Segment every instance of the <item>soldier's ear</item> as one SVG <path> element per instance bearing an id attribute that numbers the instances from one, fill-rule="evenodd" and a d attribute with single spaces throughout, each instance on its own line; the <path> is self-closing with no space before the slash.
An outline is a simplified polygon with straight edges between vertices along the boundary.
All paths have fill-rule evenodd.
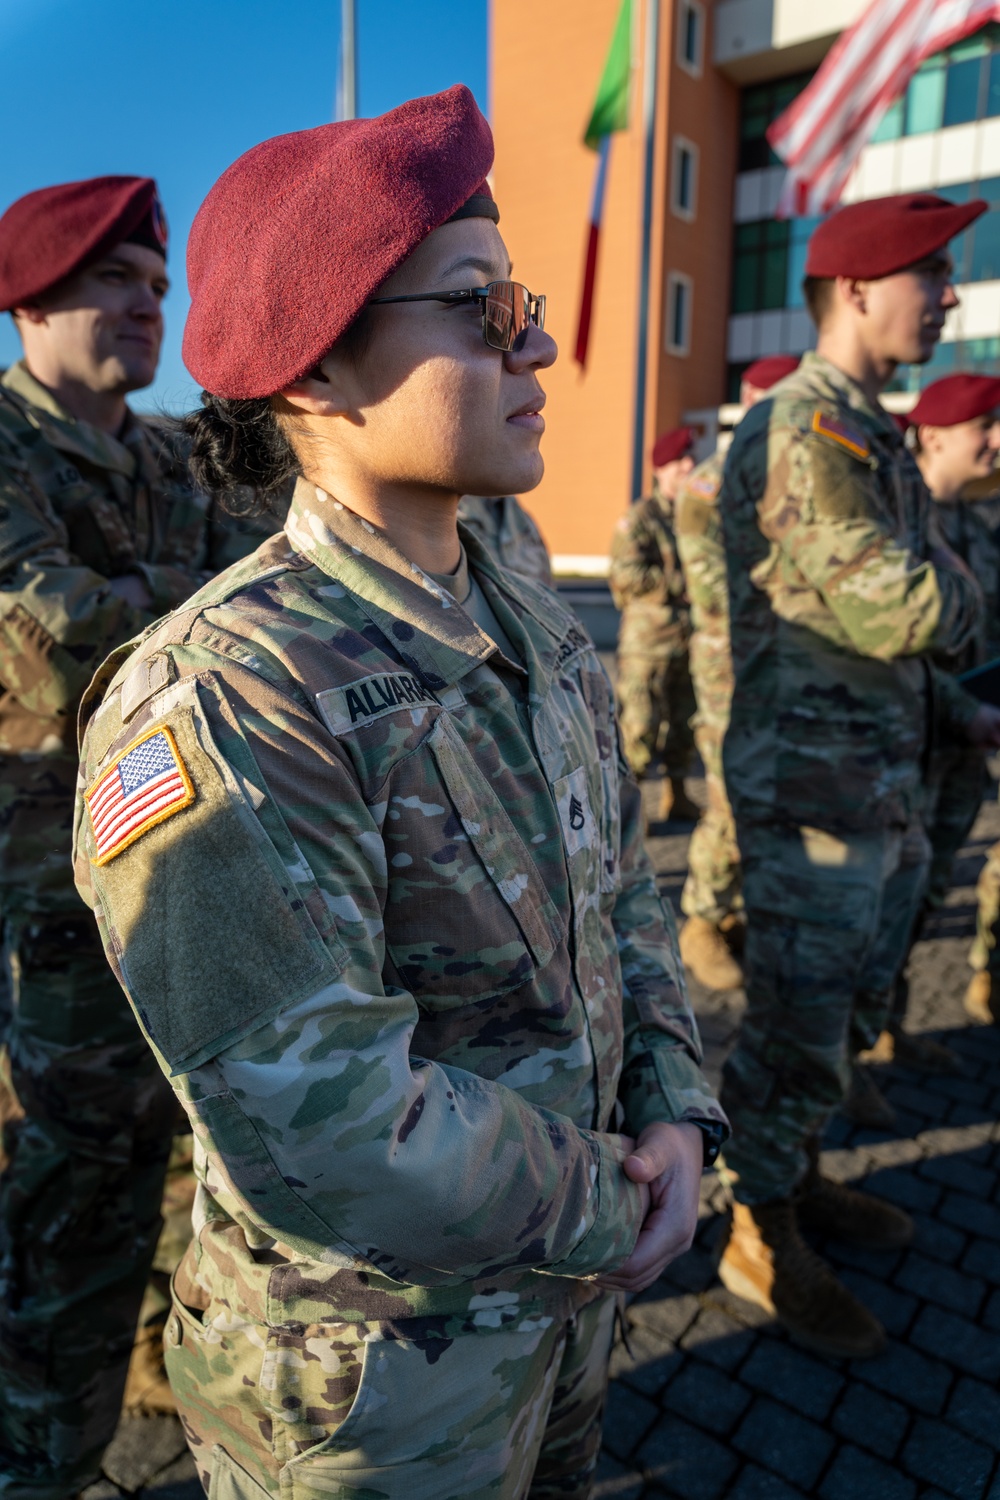
<path id="1" fill-rule="evenodd" d="M 836 278 L 834 295 L 863 314 L 867 309 L 867 301 L 869 282 L 859 279 L 840 276 Z"/>
<path id="2" fill-rule="evenodd" d="M 306 374 L 280 391 L 275 399 L 296 411 L 327 417 L 349 414 L 354 406 L 350 389 L 349 370 L 345 368 L 343 362 L 328 355 Z"/>

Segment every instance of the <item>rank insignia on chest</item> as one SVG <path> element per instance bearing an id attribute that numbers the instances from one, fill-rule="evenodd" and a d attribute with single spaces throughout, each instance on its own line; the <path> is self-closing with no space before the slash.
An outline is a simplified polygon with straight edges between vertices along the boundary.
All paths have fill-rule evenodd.
<path id="1" fill-rule="evenodd" d="M 866 460 L 870 457 L 871 448 L 864 434 L 861 430 L 827 415 L 818 409 L 813 415 L 812 424 L 813 432 L 838 444 L 859 459 Z"/>
<path id="2" fill-rule="evenodd" d="M 130 744 L 85 794 L 96 845 L 94 864 L 103 865 L 122 852 L 152 827 L 177 813 L 195 801 L 195 791 L 171 731 L 165 727 L 149 731 Z"/>

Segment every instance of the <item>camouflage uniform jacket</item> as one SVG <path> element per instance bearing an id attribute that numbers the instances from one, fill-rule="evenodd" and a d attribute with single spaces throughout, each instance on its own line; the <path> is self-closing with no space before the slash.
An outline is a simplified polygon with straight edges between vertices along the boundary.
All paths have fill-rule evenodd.
<path id="1" fill-rule="evenodd" d="M 673 505 L 655 487 L 651 495 L 635 503 L 617 525 L 613 535 L 609 571 L 609 583 L 616 607 L 622 612 L 618 646 L 620 654 L 656 658 L 685 651 L 690 630 L 688 601 L 683 574 L 674 536 Z"/>
<path id="2" fill-rule="evenodd" d="M 934 515 L 943 540 L 970 568 L 982 591 L 984 604 L 983 614 L 976 637 L 954 669 L 963 670 L 1000 656 L 1000 501 L 991 498 L 971 501 L 937 502 L 934 507 Z"/>
<path id="3" fill-rule="evenodd" d="M 729 604 L 724 543 L 718 501 L 724 466 L 724 455 L 717 452 L 699 465 L 682 483 L 675 509 L 675 535 L 690 604 L 691 630 L 689 665 L 698 705 L 699 720 L 724 730 L 728 723 L 733 683 L 729 631 Z"/>
<path id="4" fill-rule="evenodd" d="M 462 496 L 458 513 L 460 519 L 504 567 L 552 587 L 554 583 L 549 555 L 544 539 L 535 521 L 515 497 L 510 496 L 495 498 L 475 496 Z"/>
<path id="5" fill-rule="evenodd" d="M 0 841 L 0 882 L 22 886 L 69 880 L 69 826 L 76 775 L 75 721 L 77 705 L 93 673 L 110 649 L 188 596 L 207 576 L 206 499 L 193 491 L 177 440 L 151 423 L 130 414 L 120 440 L 69 416 L 20 362 L 8 371 L 0 384 L 0 802 L 4 805 Z M 153 599 L 152 611 L 136 610 L 108 588 L 108 580 L 130 572 L 142 575 Z M 45 797 L 38 797 L 38 756 L 49 764 Z"/>
<path id="6" fill-rule="evenodd" d="M 77 886 L 98 912 L 108 955 L 200 1141 L 199 1276 L 260 1322 L 438 1314 L 495 1323 L 520 1308 L 580 1296 L 579 1280 L 627 1256 L 640 1226 L 637 1197 L 621 1171 L 618 1101 L 633 1134 L 655 1119 L 723 1119 L 699 1069 L 700 1048 L 676 953 L 673 927 L 643 849 L 640 797 L 618 754 L 610 687 L 585 631 L 550 591 L 499 568 L 470 531 L 461 530 L 472 570 L 525 665 L 509 663 L 459 606 L 368 523 L 300 480 L 285 533 L 202 590 L 187 608 L 114 655 L 92 692 L 82 771 L 96 812 L 77 802 Z M 180 777 L 167 810 L 120 839 L 102 799 L 143 778 L 145 759 Z"/>
<path id="7" fill-rule="evenodd" d="M 893 421 L 847 376 L 817 354 L 807 354 L 798 370 L 742 420 L 727 458 L 720 501 L 728 569 L 735 684 L 730 726 L 725 743 L 725 778 L 737 818 L 811 825 L 837 832 L 906 824 L 919 805 L 921 769 L 928 733 L 928 697 L 932 694 L 946 723 L 966 724 L 978 705 L 929 659 L 936 653 L 946 660 L 965 649 L 977 628 L 981 604 L 977 587 L 964 576 L 928 561 L 931 499 Z"/>

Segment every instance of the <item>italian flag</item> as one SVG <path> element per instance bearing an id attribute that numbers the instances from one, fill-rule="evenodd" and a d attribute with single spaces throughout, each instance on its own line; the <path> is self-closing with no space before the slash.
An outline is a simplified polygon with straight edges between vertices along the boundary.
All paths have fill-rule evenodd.
<path id="1" fill-rule="evenodd" d="M 584 136 L 584 144 L 598 154 L 591 204 L 590 218 L 577 332 L 575 359 L 585 369 L 593 310 L 599 242 L 612 134 L 628 128 L 632 58 L 632 0 L 622 0 L 591 115 Z"/>

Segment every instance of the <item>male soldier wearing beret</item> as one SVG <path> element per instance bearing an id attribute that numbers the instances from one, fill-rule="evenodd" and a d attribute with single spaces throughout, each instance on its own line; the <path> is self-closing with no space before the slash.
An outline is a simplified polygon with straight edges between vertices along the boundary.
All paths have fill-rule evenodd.
<path id="1" fill-rule="evenodd" d="M 0 382 L 0 897 L 4 965 L 12 977 L 12 1012 L 5 1034 L 3 1170 L 0 1183 L 0 1495 L 61 1500 L 97 1476 L 101 1452 L 114 1432 L 137 1318 L 160 1227 L 160 1199 L 176 1108 L 105 960 L 96 928 L 73 887 L 70 848 L 76 770 L 75 729 L 79 698 L 106 653 L 188 596 L 213 568 L 206 497 L 194 491 L 185 465 L 186 441 L 129 412 L 125 396 L 154 380 L 163 332 L 161 302 L 167 290 L 165 222 L 152 179 L 110 176 L 39 190 L 15 202 L 0 220 L 0 307 L 12 313 L 25 353 Z"/>
<path id="2" fill-rule="evenodd" d="M 515 496 L 495 497 L 463 496 L 459 505 L 458 516 L 503 566 L 550 587 L 554 586 L 549 553 L 537 524 Z"/>
<path id="3" fill-rule="evenodd" d="M 982 201 L 960 207 L 928 194 L 851 204 L 824 221 L 810 240 L 804 293 L 819 334 L 817 350 L 741 423 L 728 456 L 720 499 L 730 591 L 734 692 L 723 762 L 743 861 L 748 928 L 745 958 L 747 1010 L 735 1050 L 726 1064 L 723 1097 L 735 1126 L 729 1164 L 736 1174 L 733 1231 L 719 1270 L 727 1287 L 777 1313 L 800 1342 L 838 1356 L 871 1356 L 884 1346 L 882 1326 L 802 1239 L 803 1226 L 873 1247 L 898 1247 L 913 1234 L 909 1216 L 890 1205 L 822 1178 L 818 1166 L 820 1134 L 848 1084 L 850 1056 L 876 1041 L 924 886 L 929 850 L 920 822 L 922 768 L 933 712 L 976 744 L 1000 744 L 1000 711 L 978 706 L 937 663 L 965 651 L 978 625 L 981 595 L 965 566 L 933 538 L 928 492 L 898 430 L 877 399 L 898 364 L 927 361 L 956 298 L 947 242 L 986 209 Z"/>
<path id="4" fill-rule="evenodd" d="M 687 875 L 680 903 L 687 920 L 680 934 L 680 953 L 689 971 L 706 987 L 723 991 L 741 986 L 743 975 L 738 960 L 745 934 L 740 861 L 734 820 L 725 789 L 722 764 L 722 743 L 728 723 L 732 689 L 728 588 L 718 500 L 726 449 L 721 446 L 680 482 L 673 524 L 691 612 L 690 671 L 696 699 L 695 740 L 705 769 L 707 806 L 690 839 Z M 760 359 L 747 368 L 741 380 L 740 403 L 746 411 L 800 363 L 797 357 L 779 355 Z"/>
<path id="5" fill-rule="evenodd" d="M 112 658 L 88 695 L 76 840 L 78 884 L 98 912 L 109 958 L 199 1137 L 197 1235 L 177 1271 L 167 1364 L 199 1472 L 211 1495 L 498 1500 L 589 1495 L 596 1461 L 616 1291 L 645 1287 L 693 1235 L 700 1173 L 726 1126 L 702 1075 L 671 924 L 644 852 L 638 789 L 619 758 L 610 687 L 588 636 L 551 590 L 500 566 L 456 518 L 460 495 L 525 493 L 541 479 L 542 373 L 555 357 L 541 299 L 513 281 L 488 184 L 493 139 L 468 90 L 459 86 L 374 119 L 319 127 L 261 143 L 227 170 L 200 208 L 188 246 L 191 303 L 184 357 L 206 392 L 191 423 L 193 469 L 213 491 L 282 474 L 290 450 L 301 470 L 285 532 Z"/>
<path id="6" fill-rule="evenodd" d="M 928 384 L 909 415 L 911 447 L 934 504 L 933 519 L 942 538 L 973 574 L 983 595 L 984 608 L 975 638 L 952 665 L 955 672 L 978 666 L 1000 655 L 1000 550 L 996 528 L 996 502 L 965 497 L 966 486 L 990 478 L 1000 447 L 1000 378 L 959 373 Z M 931 864 L 921 913 L 941 907 L 948 889 L 954 859 L 967 838 L 978 813 L 988 782 L 985 747 L 971 744 L 944 723 L 937 726 L 928 767 L 924 820 L 931 846 Z M 959 1068 L 956 1054 L 939 1043 L 907 1032 L 903 1026 L 909 993 L 904 971 L 900 973 L 886 1029 L 873 1052 L 872 1061 L 891 1061 L 925 1072 L 954 1072 Z"/>
<path id="7" fill-rule="evenodd" d="M 652 451 L 653 486 L 651 495 L 636 502 L 619 522 L 612 538 L 609 581 L 615 604 L 621 612 L 617 662 L 617 689 L 624 753 L 633 772 L 641 781 L 661 757 L 666 771 L 660 819 L 697 820 L 700 811 L 687 794 L 684 784 L 694 745 L 691 721 L 696 705 L 688 666 L 689 608 L 673 530 L 674 505 L 679 484 L 693 470 L 693 430 L 685 427 L 662 433 Z"/>

